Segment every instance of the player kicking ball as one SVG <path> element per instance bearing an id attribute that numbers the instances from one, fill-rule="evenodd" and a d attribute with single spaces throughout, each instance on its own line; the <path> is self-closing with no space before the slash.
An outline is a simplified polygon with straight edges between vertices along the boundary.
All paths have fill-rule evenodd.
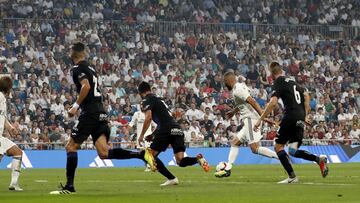
<path id="1" fill-rule="evenodd" d="M 253 153 L 267 157 L 277 159 L 277 156 L 275 152 L 265 147 L 261 147 L 259 142 L 262 138 L 261 132 L 254 132 L 253 128 L 256 122 L 260 117 L 262 110 L 258 103 L 250 95 L 250 91 L 246 84 L 238 82 L 235 74 L 231 71 L 224 73 L 224 82 L 227 88 L 231 91 L 236 107 L 231 111 L 226 114 L 227 118 L 230 119 L 238 112 L 240 112 L 244 125 L 236 137 L 233 138 L 228 158 L 228 162 L 224 170 L 220 170 L 215 172 L 215 176 L 220 178 L 223 177 L 229 177 L 231 174 L 231 170 L 232 166 L 236 159 L 238 155 L 239 150 L 239 146 L 243 143 L 248 142 L 251 149 Z"/>
<path id="2" fill-rule="evenodd" d="M 281 98 L 284 104 L 284 114 L 276 140 L 275 149 L 281 163 L 288 174 L 288 178 L 277 183 L 284 184 L 296 183 L 299 181 L 293 169 L 288 156 L 283 147 L 288 143 L 289 149 L 289 154 L 297 158 L 301 158 L 309 161 L 316 162 L 320 167 L 321 173 L 324 178 L 328 175 L 327 156 L 321 156 L 319 157 L 306 151 L 298 149 L 302 143 L 306 117 L 310 111 L 310 95 L 292 79 L 282 76 L 283 71 L 279 63 L 273 61 L 270 65 L 270 69 L 271 75 L 274 80 L 273 91 L 271 99 L 262 115 L 255 125 L 253 130 L 257 131 L 260 125 L 261 121 L 267 117 L 271 113 L 278 102 L 278 99 Z"/>
<path id="3" fill-rule="evenodd" d="M 6 117 L 7 111 L 6 96 L 9 94 L 12 87 L 12 81 L 10 77 L 5 76 L 0 78 L 0 162 L 4 154 L 8 156 L 13 158 L 11 166 L 12 171 L 11 176 L 11 182 L 9 186 L 9 190 L 19 191 L 23 191 L 23 189 L 19 187 L 18 181 L 20 174 L 22 158 L 22 150 L 13 142 L 7 138 L 2 136 L 5 128 L 11 135 L 15 135 L 19 134 L 18 130 L 10 123 Z"/>
<path id="4" fill-rule="evenodd" d="M 201 154 L 198 154 L 197 157 L 184 157 L 185 148 L 184 139 L 184 134 L 179 125 L 172 116 L 170 111 L 164 101 L 152 94 L 150 85 L 146 82 L 139 83 L 138 89 L 139 93 L 143 99 L 143 107 L 145 115 L 144 124 L 139 138 L 139 142 L 144 141 L 144 136 L 151 123 L 152 119 L 157 125 L 156 132 L 152 140 L 153 141 L 150 146 L 150 150 L 155 158 L 156 168 L 152 168 L 153 171 L 157 170 L 169 180 L 160 185 L 161 186 L 179 185 L 179 180 L 169 171 L 158 157 L 159 153 L 166 151 L 169 145 L 171 145 L 176 159 L 177 164 L 181 167 L 187 167 L 199 163 L 204 170 L 204 171 L 208 172 L 210 168 L 207 162 Z M 146 139 L 150 141 L 149 135 Z"/>
<path id="5" fill-rule="evenodd" d="M 72 71 L 73 80 L 76 86 L 78 94 L 78 97 L 76 101 L 68 112 L 69 116 L 74 116 L 80 107 L 81 111 L 77 124 L 73 128 L 71 136 L 66 146 L 67 157 L 66 174 L 67 182 L 65 186 L 61 186 L 60 190 L 50 192 L 50 194 L 60 195 L 65 194 L 75 194 L 74 179 L 78 161 L 78 156 L 77 151 L 85 140 L 91 135 L 98 154 L 101 159 L 124 159 L 137 158 L 147 162 L 150 166 L 154 167 L 154 158 L 151 153 L 147 151 L 135 152 L 119 148 L 111 149 L 109 150 L 108 142 L 110 131 L 108 124 L 107 114 L 104 109 L 102 101 L 102 96 L 98 87 L 98 79 L 95 70 L 85 61 L 86 57 L 85 45 L 81 43 L 75 43 L 72 48 L 71 58 L 74 64 Z"/>

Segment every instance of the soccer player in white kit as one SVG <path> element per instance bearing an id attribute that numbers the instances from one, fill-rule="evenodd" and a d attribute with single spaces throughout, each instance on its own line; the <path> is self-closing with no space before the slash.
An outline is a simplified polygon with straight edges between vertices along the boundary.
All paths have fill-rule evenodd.
<path id="1" fill-rule="evenodd" d="M 140 110 L 136 111 L 132 117 L 132 119 L 128 125 L 128 128 L 129 130 L 135 126 L 136 126 L 136 147 L 139 149 L 145 149 L 149 147 L 150 147 L 151 142 L 144 140 L 143 144 L 142 142 L 141 144 L 138 139 L 140 134 L 141 134 L 143 128 L 145 117 L 145 115 L 143 111 L 142 110 L 142 103 L 140 106 Z M 148 128 L 145 134 L 145 137 L 152 134 L 152 132 L 151 128 Z M 145 170 L 146 172 L 151 171 L 149 166 L 146 163 L 146 168 Z M 153 121 L 152 124 L 154 126 L 156 125 Z"/>
<path id="2" fill-rule="evenodd" d="M 273 151 L 265 147 L 261 147 L 259 143 L 263 136 L 262 136 L 260 131 L 254 132 L 253 128 L 255 124 L 260 117 L 262 110 L 256 100 L 250 96 L 250 90 L 244 82 L 237 82 L 236 75 L 232 72 L 226 72 L 224 75 L 224 82 L 228 89 L 230 90 L 236 105 L 234 109 L 227 113 L 227 118 L 230 119 L 239 111 L 244 125 L 242 129 L 238 132 L 237 136 L 233 138 L 229 154 L 227 166 L 226 166 L 225 170 L 217 171 L 215 174 L 216 177 L 227 177 L 231 175 L 231 171 L 232 165 L 235 161 L 238 155 L 240 143 L 248 142 L 251 149 L 254 154 L 258 154 L 266 157 L 278 159 L 277 154 Z"/>
<path id="3" fill-rule="evenodd" d="M 7 106 L 5 97 L 9 94 L 12 87 L 12 81 L 10 77 L 5 76 L 0 78 L 0 162 L 4 154 L 5 155 L 13 157 L 11 167 L 12 171 L 11 176 L 11 181 L 9 186 L 9 190 L 22 191 L 23 189 L 19 187 L 18 180 L 20 175 L 22 155 L 22 150 L 13 142 L 7 138 L 3 137 L 4 129 L 8 130 L 11 135 L 15 135 L 19 134 L 18 130 L 9 122 L 6 116 L 7 114 Z"/>

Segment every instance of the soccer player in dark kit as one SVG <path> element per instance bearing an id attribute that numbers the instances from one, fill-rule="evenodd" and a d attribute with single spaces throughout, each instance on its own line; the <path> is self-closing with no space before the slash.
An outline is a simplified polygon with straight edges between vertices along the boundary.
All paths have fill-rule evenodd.
<path id="1" fill-rule="evenodd" d="M 152 94 L 150 85 L 146 82 L 139 83 L 138 89 L 139 93 L 143 99 L 143 110 L 145 114 L 145 119 L 142 131 L 139 137 L 139 142 L 142 142 L 145 134 L 150 125 L 152 120 L 157 124 L 156 133 L 153 133 L 154 137 L 148 138 L 150 137 L 144 138 L 148 140 L 152 139 L 152 143 L 150 146 L 152 153 L 155 158 L 156 168 L 160 173 L 168 179 L 168 180 L 159 186 L 167 186 L 180 184 L 178 180 L 164 165 L 161 160 L 157 156 L 162 152 L 166 150 L 170 144 L 173 149 L 174 155 L 178 166 L 183 167 L 194 165 L 198 162 L 207 173 L 210 169 L 208 163 L 201 154 L 198 154 L 197 157 L 184 157 L 185 148 L 184 139 L 184 134 L 181 129 L 179 124 L 175 120 L 172 116 L 170 111 L 164 101 Z"/>
<path id="2" fill-rule="evenodd" d="M 271 75 L 274 80 L 273 90 L 271 99 L 261 117 L 255 125 L 253 130 L 259 130 L 260 122 L 269 115 L 277 104 L 279 99 L 281 98 L 284 104 L 285 109 L 283 118 L 281 122 L 279 131 L 276 139 L 275 150 L 281 163 L 288 174 L 288 178 L 277 183 L 284 184 L 297 183 L 298 179 L 293 169 L 288 156 L 284 149 L 285 146 L 288 142 L 289 150 L 289 154 L 297 158 L 301 158 L 310 161 L 316 162 L 320 167 L 321 173 L 324 178 L 328 175 L 327 156 L 321 156 L 319 157 L 307 151 L 301 150 L 299 149 L 302 143 L 306 121 L 305 119 L 310 111 L 310 104 L 309 106 L 310 97 L 306 90 L 298 85 L 293 79 L 282 76 L 283 71 L 279 63 L 275 62 L 272 62 L 269 67 Z"/>
<path id="3" fill-rule="evenodd" d="M 78 96 L 76 101 L 68 111 L 69 116 L 74 116 L 80 108 L 81 112 L 77 123 L 73 128 L 71 137 L 66 145 L 67 158 L 66 171 L 67 182 L 65 186 L 61 186 L 60 190 L 50 192 L 50 194 L 70 194 L 75 193 L 74 182 L 75 171 L 77 166 L 78 158 L 77 151 L 82 143 L 91 135 L 98 154 L 101 159 L 124 159 L 137 158 L 147 162 L 151 166 L 154 168 L 154 158 L 150 151 L 133 152 L 119 148 L 113 149 L 109 149 L 108 142 L 110 131 L 108 124 L 107 114 L 104 109 L 102 101 L 102 96 L 99 90 L 98 83 L 98 78 L 94 69 L 85 61 L 86 57 L 86 52 L 85 45 L 81 43 L 75 43 L 72 48 L 71 58 L 74 64 L 72 71 L 73 80 L 77 88 Z"/>

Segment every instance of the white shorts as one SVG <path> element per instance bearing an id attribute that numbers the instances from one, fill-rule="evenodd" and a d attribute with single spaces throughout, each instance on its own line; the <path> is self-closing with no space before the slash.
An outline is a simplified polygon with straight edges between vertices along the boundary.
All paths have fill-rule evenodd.
<path id="1" fill-rule="evenodd" d="M 247 142 L 250 144 L 259 142 L 262 138 L 261 130 L 256 131 L 258 132 L 253 131 L 254 125 L 256 124 L 257 120 L 258 119 L 244 118 L 243 121 L 244 125 L 240 131 L 238 132 L 237 137 L 242 143 Z"/>
<path id="2" fill-rule="evenodd" d="M 16 145 L 15 143 L 8 139 L 9 138 L 3 137 L 1 135 L 0 140 L 0 155 L 2 155 L 6 154 L 7 151 L 12 147 Z"/>
<path id="3" fill-rule="evenodd" d="M 140 144 L 139 140 L 137 140 L 136 143 L 136 148 L 141 149 L 145 149 L 150 147 L 151 144 L 152 143 L 144 140 L 143 143 Z"/>

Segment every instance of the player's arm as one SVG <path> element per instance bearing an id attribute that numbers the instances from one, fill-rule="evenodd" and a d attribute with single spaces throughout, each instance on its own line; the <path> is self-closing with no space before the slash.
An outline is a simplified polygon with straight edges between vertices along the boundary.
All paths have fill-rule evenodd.
<path id="1" fill-rule="evenodd" d="M 257 112 L 260 116 L 263 112 L 262 108 L 260 106 L 253 97 L 249 96 L 248 97 L 246 100 L 246 102 L 250 104 Z"/>
<path id="2" fill-rule="evenodd" d="M 308 116 L 311 110 L 310 103 L 310 96 L 308 92 L 304 92 L 303 94 L 304 96 L 304 100 L 305 112 L 306 118 L 307 116 L 307 114 Z"/>
<path id="3" fill-rule="evenodd" d="M 264 111 L 261 115 L 260 119 L 257 122 L 254 127 L 254 131 L 257 131 L 260 125 L 262 120 L 263 120 L 273 111 L 276 106 L 278 102 L 278 97 L 276 96 L 272 96 L 274 97 L 271 97 L 270 101 L 267 105 Z"/>
<path id="4" fill-rule="evenodd" d="M 19 133 L 19 132 L 16 127 L 15 127 L 10 123 L 8 119 L 5 118 L 5 121 L 4 126 L 6 130 L 8 130 L 11 135 L 18 135 Z"/>
<path id="5" fill-rule="evenodd" d="M 79 94 L 79 95 L 76 101 L 73 105 L 69 112 L 68 112 L 70 116 L 73 116 L 76 112 L 78 109 L 80 105 L 84 100 L 87 96 L 91 88 L 90 84 L 88 79 L 85 78 L 80 81 L 81 87 Z"/>
<path id="6" fill-rule="evenodd" d="M 145 113 L 145 118 L 143 126 L 141 133 L 139 137 L 139 142 L 142 142 L 144 138 L 144 136 L 148 128 L 149 128 L 152 121 L 152 111 L 150 110 L 146 110 Z"/>
<path id="7" fill-rule="evenodd" d="M 236 113 L 240 111 L 241 110 L 237 107 L 235 107 L 235 108 L 226 113 L 226 117 L 227 119 L 231 119 Z"/>
<path id="8" fill-rule="evenodd" d="M 131 120 L 130 123 L 129 122 L 126 126 L 129 131 L 132 127 L 133 129 L 133 127 L 136 123 L 137 119 L 137 113 L 133 113 L 135 114 L 133 115 Z"/>

